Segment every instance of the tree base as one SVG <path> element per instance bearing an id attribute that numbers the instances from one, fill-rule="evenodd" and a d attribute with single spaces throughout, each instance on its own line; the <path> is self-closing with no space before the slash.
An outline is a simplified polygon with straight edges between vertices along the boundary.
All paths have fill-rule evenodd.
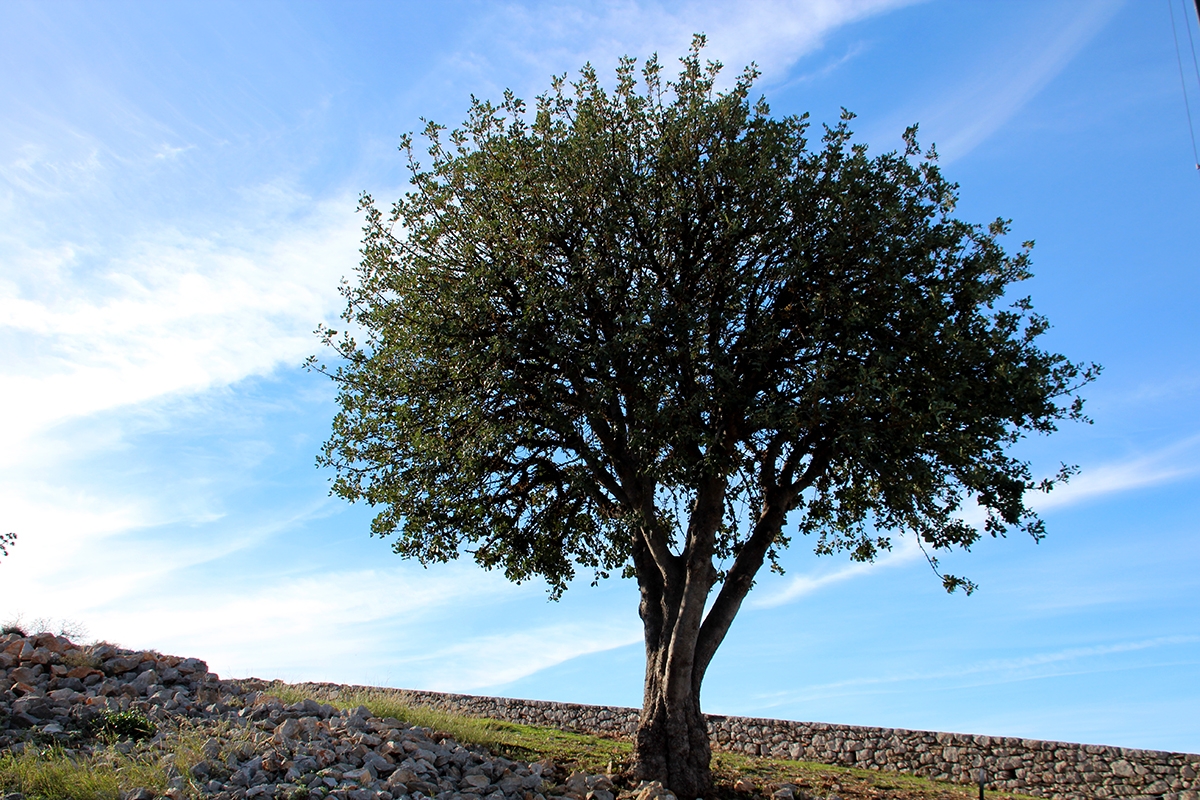
<path id="1" fill-rule="evenodd" d="M 692 800 L 708 796 L 712 791 L 711 754 L 707 723 L 701 711 L 698 698 L 691 698 L 684 708 L 670 708 L 663 696 L 647 698 L 647 706 L 643 709 L 635 739 L 633 772 L 636 779 L 646 781 L 658 781 L 681 800 Z"/>

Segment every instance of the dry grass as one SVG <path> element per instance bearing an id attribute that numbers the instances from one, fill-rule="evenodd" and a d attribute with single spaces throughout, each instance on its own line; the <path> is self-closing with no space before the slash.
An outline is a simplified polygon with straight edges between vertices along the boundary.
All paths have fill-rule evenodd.
<path id="1" fill-rule="evenodd" d="M 79 757 L 60 748 L 39 749 L 30 747 L 20 754 L 5 754 L 0 757 L 0 793 L 18 792 L 33 800 L 120 800 L 122 793 L 143 786 L 159 795 L 168 789 L 167 771 L 152 760 L 126 754 L 110 747 L 89 757 Z"/>

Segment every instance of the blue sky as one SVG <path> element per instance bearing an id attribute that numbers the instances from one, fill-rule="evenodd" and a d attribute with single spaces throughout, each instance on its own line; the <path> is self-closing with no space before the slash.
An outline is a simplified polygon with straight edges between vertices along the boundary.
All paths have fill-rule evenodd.
<path id="1" fill-rule="evenodd" d="M 693 32 L 702 30 L 731 75 L 754 59 L 773 110 L 832 122 L 843 105 L 857 112 L 856 131 L 876 152 L 898 147 L 904 126 L 917 121 L 961 190 L 960 216 L 975 221 L 1011 217 L 1014 242 L 1034 238 L 1034 305 L 1055 323 L 1045 346 L 1106 367 L 1086 396 L 1094 422 L 1019 446 L 1041 473 L 1064 461 L 1083 468 L 1069 487 L 1039 502 L 1050 536 L 989 541 L 945 564 L 982 585 L 974 597 L 950 596 L 907 544 L 870 567 L 812 555 L 798 540 L 786 557 L 787 575 L 762 577 L 712 667 L 702 697 L 709 712 L 1046 738 L 1200 752 L 1200 402 L 1197 228 L 1200 200 L 1166 0 L 971 3 L 871 0 L 722 3 L 23 3 L 0 1 L 0 524 L 21 537 L 0 565 L 0 616 L 77 621 L 95 638 L 204 658 L 222 675 L 324 680 L 627 705 L 641 702 L 641 644 L 633 585 L 574 586 L 560 603 L 463 562 L 424 571 L 368 536 L 369 510 L 331 499 L 314 459 L 335 410 L 332 385 L 298 365 L 319 346 L 311 331 L 341 311 L 336 285 L 357 263 L 359 192 L 387 201 L 405 188 L 398 138 L 427 119 L 461 121 L 471 94 L 495 98 L 508 86 L 528 99 L 589 59 L 608 75 L 620 55 L 682 55 Z M 1191 82 L 1193 115 L 1200 112 L 1200 86 Z"/>

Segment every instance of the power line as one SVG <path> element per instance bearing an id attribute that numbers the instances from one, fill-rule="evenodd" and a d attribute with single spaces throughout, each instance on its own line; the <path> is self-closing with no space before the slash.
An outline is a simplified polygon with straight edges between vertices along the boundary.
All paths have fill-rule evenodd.
<path id="1" fill-rule="evenodd" d="M 1197 53 L 1193 37 L 1191 24 L 1187 22 L 1186 0 L 1181 0 L 1181 3 L 1184 7 L 1185 28 L 1188 35 L 1189 44 L 1193 60 L 1194 71 L 1197 79 L 1197 86 L 1200 87 L 1200 62 L 1197 58 Z M 1194 0 L 1196 9 L 1198 25 L 1200 23 L 1200 0 Z"/>
<path id="2" fill-rule="evenodd" d="M 1191 141 L 1196 169 L 1200 171 L 1200 153 L 1197 149 L 1195 130 L 1192 119 L 1185 77 L 1173 8 L 1171 0 L 1167 1 L 1172 27 L 1173 39 L 1175 46 L 1188 125 L 1189 134 Z M 1184 23 L 1188 30 L 1189 42 L 1191 39 L 1191 30 L 1185 14 Z M 1196 63 L 1196 55 L 1193 43 L 1192 51 L 1194 64 Z M 1196 0 L 1198 8 L 1200 10 L 1200 0 Z M 1200 81 L 1200 67 L 1197 67 L 1198 75 Z"/>

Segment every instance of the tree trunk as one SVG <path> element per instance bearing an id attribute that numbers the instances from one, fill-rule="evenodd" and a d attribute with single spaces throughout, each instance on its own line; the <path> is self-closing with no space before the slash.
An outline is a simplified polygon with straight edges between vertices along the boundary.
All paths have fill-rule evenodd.
<path id="1" fill-rule="evenodd" d="M 635 543 L 633 555 L 638 571 L 641 600 L 639 611 L 644 627 L 646 662 L 644 700 L 634 747 L 635 778 L 660 782 L 681 800 L 705 797 L 711 792 L 710 749 L 706 722 L 700 707 L 700 687 L 708 662 L 697 663 L 696 655 L 705 602 L 717 574 L 711 563 L 713 533 L 720 520 L 719 492 L 708 492 L 707 496 L 717 495 L 718 503 L 700 501 L 689 528 L 688 547 L 681 557 L 661 553 L 656 561 L 644 539 Z"/>
<path id="2" fill-rule="evenodd" d="M 706 721 L 701 711 L 698 687 L 683 694 L 669 692 L 667 676 L 661 674 L 656 667 L 668 663 L 667 653 L 659 651 L 653 659 L 648 645 L 645 699 L 636 735 L 634 751 L 635 777 L 640 780 L 659 780 L 681 800 L 692 800 L 708 795 L 712 787 L 710 764 L 711 754 Z"/>
<path id="3" fill-rule="evenodd" d="M 707 617 L 703 608 L 718 576 L 713 563 L 715 533 L 722 520 L 725 479 L 719 476 L 699 489 L 688 528 L 684 552 L 676 556 L 669 551 L 667 538 L 648 525 L 633 542 L 632 553 L 641 595 L 639 614 L 643 620 L 646 654 L 644 702 L 635 739 L 634 772 L 636 779 L 660 782 L 681 800 L 693 800 L 709 795 L 712 789 L 711 754 L 707 725 L 700 704 L 701 683 L 711 661 L 749 589 L 769 547 L 780 532 L 789 497 L 776 491 L 767 501 L 749 537 L 741 548 Z"/>

